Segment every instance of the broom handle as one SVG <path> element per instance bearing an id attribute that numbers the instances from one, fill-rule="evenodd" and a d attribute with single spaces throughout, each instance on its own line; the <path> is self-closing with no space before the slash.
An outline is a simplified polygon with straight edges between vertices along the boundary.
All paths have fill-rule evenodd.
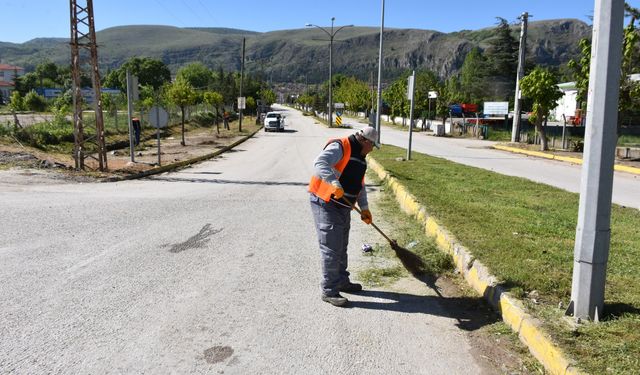
<path id="1" fill-rule="evenodd" d="M 387 236 L 375 223 L 371 222 L 371 225 L 388 241 L 393 244 L 395 242 Z M 362 211 L 358 208 L 350 201 L 347 198 L 343 197 L 344 200 L 348 203 L 349 203 L 352 209 L 356 210 L 356 212 L 362 215 Z"/>

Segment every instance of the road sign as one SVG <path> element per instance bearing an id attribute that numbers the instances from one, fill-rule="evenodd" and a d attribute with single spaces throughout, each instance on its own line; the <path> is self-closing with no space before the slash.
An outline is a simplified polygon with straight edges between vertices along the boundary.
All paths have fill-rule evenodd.
<path id="1" fill-rule="evenodd" d="M 149 111 L 149 121 L 153 128 L 163 128 L 167 126 L 169 118 L 167 111 L 163 108 L 158 106 L 152 106 Z"/>
<path id="2" fill-rule="evenodd" d="M 342 119 L 340 115 L 337 115 L 335 120 L 336 124 L 336 125 L 341 126 L 342 124 Z"/>
<path id="3" fill-rule="evenodd" d="M 246 98 L 244 97 L 238 97 L 238 109 L 246 109 Z"/>
<path id="4" fill-rule="evenodd" d="M 437 98 L 438 96 L 437 92 L 435 91 L 429 91 L 428 93 L 428 97 L 429 99 L 433 98 Z"/>
<path id="5" fill-rule="evenodd" d="M 344 103 L 334 103 L 334 108 L 337 109 L 343 109 L 345 107 Z"/>

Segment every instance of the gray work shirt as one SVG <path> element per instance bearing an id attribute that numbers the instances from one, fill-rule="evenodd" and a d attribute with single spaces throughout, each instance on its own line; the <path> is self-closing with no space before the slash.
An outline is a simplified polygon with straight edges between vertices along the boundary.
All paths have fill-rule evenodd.
<path id="1" fill-rule="evenodd" d="M 333 167 L 343 158 L 343 152 L 341 142 L 332 142 L 325 147 L 325 148 L 316 158 L 314 161 L 314 174 L 330 184 L 335 181 L 339 181 L 340 173 Z M 357 199 L 357 203 L 361 210 L 365 210 L 368 209 L 368 203 L 366 190 L 365 186 L 363 186 Z"/>

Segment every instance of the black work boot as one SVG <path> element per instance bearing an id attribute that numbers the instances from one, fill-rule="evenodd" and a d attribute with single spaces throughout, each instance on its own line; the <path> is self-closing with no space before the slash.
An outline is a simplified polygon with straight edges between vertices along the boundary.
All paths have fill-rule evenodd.
<path id="1" fill-rule="evenodd" d="M 343 306 L 348 302 L 347 298 L 344 297 L 339 294 L 337 294 L 333 296 L 322 295 L 322 300 L 331 304 L 338 307 Z"/>

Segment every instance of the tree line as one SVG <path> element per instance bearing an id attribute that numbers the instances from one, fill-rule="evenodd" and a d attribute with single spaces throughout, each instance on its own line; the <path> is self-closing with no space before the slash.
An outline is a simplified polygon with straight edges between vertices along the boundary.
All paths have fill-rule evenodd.
<path id="1" fill-rule="evenodd" d="M 497 17 L 498 23 L 486 49 L 476 48 L 467 53 L 459 74 L 443 79 L 430 70 L 416 70 L 414 102 L 414 111 L 421 119 L 448 117 L 451 105 L 457 103 L 471 103 L 479 105 L 487 101 L 507 101 L 513 106 L 517 73 L 519 43 L 507 20 Z M 520 84 L 524 110 L 531 113 L 530 120 L 541 135 L 543 149 L 547 149 L 543 124 L 559 98 L 563 95 L 557 85 L 564 81 L 575 81 L 578 91 L 578 108 L 585 110 L 591 47 L 590 39 L 580 41 L 581 55 L 564 66 L 556 68 L 535 65 L 530 61 L 525 61 L 525 76 Z M 640 82 L 629 80 L 631 74 L 640 73 L 640 33 L 636 24 L 640 17 L 640 12 L 626 4 L 626 14 L 629 20 L 624 30 L 623 57 L 620 88 L 619 123 L 628 122 L 640 113 Z M 375 91 L 373 85 L 359 79 L 338 74 L 333 77 L 332 85 L 334 101 L 345 103 L 345 109 L 352 112 L 364 112 L 368 114 L 375 109 Z M 383 108 L 382 113 L 388 115 L 393 122 L 396 117 L 409 117 L 410 103 L 407 98 L 407 78 L 411 73 L 408 71 L 382 89 Z M 328 99 L 328 80 L 320 87 L 307 90 L 295 100 L 299 105 L 322 112 Z M 429 90 L 437 92 L 437 99 L 428 99 Z"/>

